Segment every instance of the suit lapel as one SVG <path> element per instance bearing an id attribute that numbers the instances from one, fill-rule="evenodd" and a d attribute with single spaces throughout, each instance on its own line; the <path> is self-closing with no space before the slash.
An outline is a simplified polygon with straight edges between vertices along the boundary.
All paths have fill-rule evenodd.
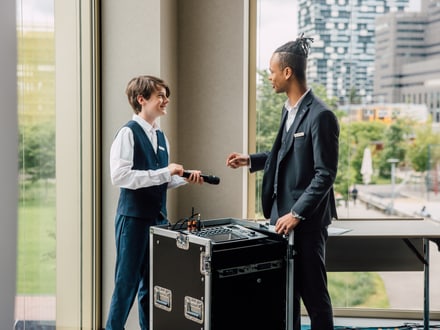
<path id="1" fill-rule="evenodd" d="M 312 92 L 310 91 L 301 103 L 300 107 L 296 115 L 293 123 L 289 130 L 286 134 L 284 140 L 285 146 L 283 149 L 282 147 L 283 153 L 281 157 L 285 156 L 292 146 L 294 139 L 294 134 L 297 133 L 299 125 L 303 121 L 306 116 L 307 113 L 310 109 L 310 105 L 312 101 Z M 283 128 L 284 130 L 284 125 Z"/>
<path id="2" fill-rule="evenodd" d="M 301 103 L 300 107 L 296 115 L 293 123 L 291 129 L 296 133 L 300 124 L 303 120 L 304 119 L 307 112 L 309 111 L 311 103 L 313 98 L 312 95 L 312 91 L 309 91 L 309 92 Z"/>
<path id="3" fill-rule="evenodd" d="M 282 115 L 280 127 L 274 143 L 274 147 L 275 147 L 277 151 L 280 147 L 282 142 L 283 135 L 283 131 L 285 130 L 285 124 L 287 117 L 287 111 L 283 105 L 282 114 Z"/>

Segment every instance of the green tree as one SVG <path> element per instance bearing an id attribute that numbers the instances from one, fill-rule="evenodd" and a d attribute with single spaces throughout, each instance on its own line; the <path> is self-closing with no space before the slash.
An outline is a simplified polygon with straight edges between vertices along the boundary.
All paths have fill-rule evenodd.
<path id="1" fill-rule="evenodd" d="M 433 131 L 431 122 L 425 124 L 417 125 L 415 128 L 415 134 L 414 139 L 412 143 L 408 145 L 407 150 L 407 158 L 408 162 L 414 170 L 419 172 L 423 172 L 427 170 L 429 166 L 428 162 L 430 161 L 430 150 L 430 146 L 436 145 L 440 145 L 440 134 Z"/>
<path id="2" fill-rule="evenodd" d="M 381 177 L 386 178 L 390 178 L 391 172 L 391 168 L 388 159 L 398 159 L 400 163 L 405 161 L 406 153 L 406 144 L 412 130 L 413 123 L 407 119 L 401 118 L 394 118 L 393 123 L 389 126 L 385 132 L 384 140 L 386 143 L 382 152 L 381 151 L 379 166 L 379 173 Z"/>
<path id="3" fill-rule="evenodd" d="M 385 137 L 384 133 L 386 129 L 386 124 L 379 122 L 355 122 L 349 123 L 347 128 L 351 142 L 352 147 L 349 159 L 354 172 L 354 177 L 352 182 L 358 183 L 362 183 L 361 167 L 365 148 L 369 147 L 372 152 L 373 160 L 373 168 L 375 168 L 378 161 L 378 153 L 375 149 L 379 149 L 379 151 Z"/>
<path id="4" fill-rule="evenodd" d="M 19 151 L 20 149 L 19 161 L 20 171 L 33 182 L 34 182 L 40 179 L 48 179 L 55 178 L 55 128 L 53 123 L 45 122 L 43 123 L 39 123 L 28 126 L 22 126 L 20 133 L 20 142 Z"/>
<path id="5" fill-rule="evenodd" d="M 358 95 L 355 87 L 352 87 L 349 92 L 349 103 L 352 104 L 359 104 L 361 103 L 361 99 Z"/>
<path id="6" fill-rule="evenodd" d="M 352 147 L 351 144 L 349 130 L 349 125 L 340 121 L 339 151 L 338 158 L 338 169 L 337 176 L 335 180 L 334 187 L 335 191 L 343 196 L 343 199 L 347 201 L 349 196 L 348 195 L 349 188 L 353 182 L 354 172 L 352 169 L 350 162 L 350 155 Z"/>

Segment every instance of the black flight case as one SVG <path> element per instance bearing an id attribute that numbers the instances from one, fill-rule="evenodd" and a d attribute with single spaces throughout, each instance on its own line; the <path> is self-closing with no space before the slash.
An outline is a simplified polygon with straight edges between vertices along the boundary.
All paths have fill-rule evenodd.
<path id="1" fill-rule="evenodd" d="M 150 236 L 150 324 L 151 330 L 284 330 L 288 327 L 287 315 L 290 309 L 288 305 L 288 258 L 288 240 L 254 221 L 227 218 L 225 219 L 201 220 L 197 223 L 183 226 L 172 225 L 151 227 Z"/>

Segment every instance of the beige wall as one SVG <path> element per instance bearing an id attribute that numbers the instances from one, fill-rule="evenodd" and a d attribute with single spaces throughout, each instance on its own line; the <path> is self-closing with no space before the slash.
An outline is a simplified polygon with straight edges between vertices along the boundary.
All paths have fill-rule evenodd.
<path id="1" fill-rule="evenodd" d="M 246 171 L 226 169 L 225 162 L 227 154 L 232 151 L 245 151 L 247 119 L 247 1 L 227 0 L 169 0 L 128 1 L 108 0 L 101 2 L 102 36 L 102 178 L 103 208 L 102 212 L 103 232 L 103 295 L 103 322 L 106 318 L 113 285 L 114 253 L 114 240 L 113 225 L 118 189 L 110 185 L 108 160 L 110 147 L 115 131 L 133 115 L 124 96 L 125 85 L 132 76 L 146 73 L 161 76 L 171 85 L 171 100 L 167 116 L 161 119 L 161 125 L 170 140 L 171 148 L 171 161 L 180 163 L 189 169 L 199 169 L 208 174 L 214 174 L 221 178 L 220 185 L 186 186 L 170 192 L 168 206 L 170 220 L 175 221 L 190 214 L 192 207 L 202 214 L 203 219 L 223 217 L 242 217 L 245 207 Z M 138 329 L 136 307 L 131 314 L 127 329 Z"/>
<path id="2" fill-rule="evenodd" d="M 229 0 L 202 1 L 198 0 L 179 1 L 179 43 L 178 62 L 179 66 L 178 85 L 179 100 L 178 107 L 179 139 L 178 158 L 186 167 L 200 169 L 205 173 L 219 176 L 221 180 L 219 185 L 193 186 L 179 190 L 178 209 L 178 217 L 190 215 L 192 205 L 206 219 L 225 217 L 241 217 L 243 209 L 243 174 L 241 170 L 233 171 L 225 166 L 226 156 L 233 151 L 243 151 L 247 124 L 244 114 L 247 114 L 247 30 L 247 8 L 243 1 Z"/>

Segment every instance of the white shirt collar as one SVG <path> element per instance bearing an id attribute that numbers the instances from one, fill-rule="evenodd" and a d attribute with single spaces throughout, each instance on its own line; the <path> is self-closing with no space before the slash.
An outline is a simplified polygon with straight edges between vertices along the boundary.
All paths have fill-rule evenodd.
<path id="1" fill-rule="evenodd" d="M 307 89 L 305 93 L 301 96 L 294 106 L 291 105 L 289 99 L 287 99 L 284 106 L 285 106 L 286 110 L 290 113 L 293 109 L 295 113 L 296 112 L 301 104 L 301 103 L 307 94 L 309 93 L 310 89 L 311 88 Z"/>
<path id="2" fill-rule="evenodd" d="M 286 131 L 288 131 L 292 125 L 296 116 L 296 114 L 302 101 L 306 95 L 310 90 L 309 88 L 299 99 L 294 106 L 291 106 L 290 101 L 289 99 L 286 100 L 285 105 L 284 105 L 287 111 L 287 118 L 285 126 Z"/>
<path id="3" fill-rule="evenodd" d="M 157 130 L 161 129 L 160 128 L 159 126 L 155 121 L 152 125 L 143 119 L 143 118 L 136 114 L 134 114 L 132 118 L 135 121 L 142 127 L 144 131 L 150 134 L 151 134 Z"/>

